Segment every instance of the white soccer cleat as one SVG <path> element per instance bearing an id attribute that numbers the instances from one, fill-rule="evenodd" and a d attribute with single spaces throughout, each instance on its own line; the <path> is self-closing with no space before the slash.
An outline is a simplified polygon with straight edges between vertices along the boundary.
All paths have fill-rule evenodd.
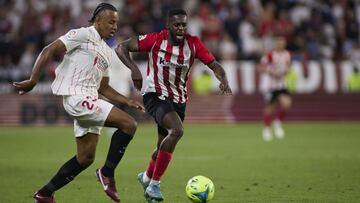
<path id="1" fill-rule="evenodd" d="M 263 140 L 267 142 L 272 140 L 273 139 L 271 129 L 268 127 L 264 127 L 266 128 L 263 128 L 262 134 Z"/>
<path id="2" fill-rule="evenodd" d="M 283 139 L 285 135 L 285 133 L 283 129 L 280 121 L 279 120 L 275 120 L 273 123 L 274 130 L 275 136 L 275 137 L 279 139 Z"/>

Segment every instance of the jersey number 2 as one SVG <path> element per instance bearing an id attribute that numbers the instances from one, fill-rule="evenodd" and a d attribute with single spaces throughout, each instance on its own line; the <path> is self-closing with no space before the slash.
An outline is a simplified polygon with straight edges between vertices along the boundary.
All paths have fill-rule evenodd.
<path id="1" fill-rule="evenodd" d="M 88 101 L 84 101 L 83 100 L 82 105 L 84 108 L 85 106 L 90 110 L 92 110 L 94 106 L 94 104 L 90 104 Z M 93 103 L 94 102 L 98 99 L 92 99 Z M 86 96 L 86 99 L 90 99 L 92 98 L 88 96 L 87 98 Z"/>

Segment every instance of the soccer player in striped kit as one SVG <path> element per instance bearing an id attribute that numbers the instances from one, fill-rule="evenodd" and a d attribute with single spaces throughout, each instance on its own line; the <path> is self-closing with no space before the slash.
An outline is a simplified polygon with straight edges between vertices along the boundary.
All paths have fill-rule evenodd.
<path id="1" fill-rule="evenodd" d="M 224 70 L 214 57 L 203 44 L 198 37 L 192 36 L 186 33 L 187 21 L 187 13 L 181 9 L 173 9 L 168 12 L 166 28 L 160 32 L 151 33 L 131 38 L 122 43 L 117 47 L 116 51 L 122 62 L 132 70 L 135 77 L 139 78 L 138 74 L 138 68 L 134 61 L 129 57 L 129 52 L 148 52 L 148 62 L 143 99 L 146 111 L 154 118 L 157 124 L 158 132 L 158 137 L 157 148 L 153 153 L 146 171 L 139 174 L 138 179 L 143 186 L 146 198 L 150 202 L 163 200 L 163 196 L 160 191 L 160 180 L 164 173 L 171 159 L 177 143 L 183 134 L 183 123 L 185 116 L 186 103 L 188 96 L 186 84 L 188 80 L 190 68 L 197 58 L 211 69 L 220 82 L 220 89 L 222 94 L 228 95 L 232 94 Z M 134 85 L 141 89 L 141 81 L 137 81 Z"/>
<path id="2" fill-rule="evenodd" d="M 267 53 L 262 57 L 261 62 L 259 68 L 260 72 L 267 74 L 270 78 L 269 89 L 264 95 L 266 104 L 264 110 L 263 120 L 264 126 L 263 130 L 262 135 L 264 141 L 269 141 L 273 139 L 271 124 L 272 124 L 274 129 L 275 137 L 279 139 L 283 139 L 285 135 L 284 131 L 281 124 L 290 108 L 292 102 L 289 91 L 288 91 L 285 78 L 288 72 L 290 67 L 291 59 L 290 53 L 286 49 L 286 41 L 284 37 L 277 37 L 275 41 L 275 49 Z M 275 115 L 275 119 L 273 119 L 274 113 Z"/>
<path id="3" fill-rule="evenodd" d="M 54 94 L 63 96 L 63 104 L 66 111 L 74 120 L 74 131 L 77 147 L 77 151 L 76 155 L 66 162 L 49 182 L 34 194 L 34 201 L 37 203 L 55 203 L 53 193 L 70 182 L 80 173 L 93 163 L 95 155 L 98 139 L 102 126 L 118 128 L 112 137 L 106 161 L 102 168 L 96 170 L 96 174 L 105 192 L 110 198 L 116 202 L 121 202 L 115 186 L 114 172 L 124 153 L 127 146 L 133 137 L 137 127 L 136 121 L 129 115 L 103 99 L 99 99 L 98 96 L 100 94 L 112 101 L 124 104 L 142 110 L 145 108 L 139 103 L 129 99 L 120 94 L 108 85 L 109 79 L 109 68 L 119 68 L 117 67 L 112 67 L 116 55 L 114 51 L 108 46 L 104 40 L 113 36 L 117 29 L 118 15 L 115 7 L 110 4 L 104 3 L 100 3 L 96 8 L 90 21 L 93 25 L 89 27 L 71 30 L 44 48 L 35 62 L 31 76 L 29 80 L 13 83 L 21 95 L 32 90 L 38 81 L 42 72 L 45 68 L 48 61 L 56 54 L 64 54 L 63 62 L 56 68 L 56 77 L 51 87 Z"/>

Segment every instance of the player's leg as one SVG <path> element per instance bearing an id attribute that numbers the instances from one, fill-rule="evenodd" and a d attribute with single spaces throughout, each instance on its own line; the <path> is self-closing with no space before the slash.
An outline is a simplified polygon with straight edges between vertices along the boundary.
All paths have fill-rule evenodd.
<path id="1" fill-rule="evenodd" d="M 138 180 L 141 184 L 144 189 L 144 191 L 149 184 L 154 172 L 157 154 L 159 147 L 163 140 L 168 134 L 168 130 L 165 129 L 158 125 L 158 137 L 157 146 L 155 150 L 153 152 L 147 167 L 146 171 L 138 174 Z"/>
<path id="2" fill-rule="evenodd" d="M 88 133 L 76 138 L 77 148 L 77 154 L 69 160 L 63 165 L 61 167 L 53 178 L 34 195 L 35 202 L 43 202 L 41 196 L 46 197 L 52 197 L 53 193 L 69 183 L 80 173 L 93 163 L 95 155 L 98 138 L 98 134 L 92 133 Z"/>
<path id="3" fill-rule="evenodd" d="M 263 125 L 262 136 L 264 141 L 271 141 L 273 137 L 271 127 L 271 125 L 273 121 L 273 116 L 276 106 L 276 102 L 278 94 L 278 92 L 276 91 L 271 91 L 264 94 L 264 98 L 265 106 L 263 112 Z"/>
<path id="4" fill-rule="evenodd" d="M 279 109 L 278 111 L 277 118 L 282 121 L 283 121 L 287 114 L 287 113 L 290 109 L 292 104 L 292 100 L 290 95 L 286 94 L 281 94 L 278 98 Z"/>
<path id="5" fill-rule="evenodd" d="M 166 169 L 172 158 L 172 155 L 175 149 L 177 143 L 183 135 L 183 127 L 181 119 L 176 111 L 170 111 L 163 116 L 162 125 L 168 130 L 168 134 L 163 140 L 160 145 L 158 149 L 153 176 L 150 182 L 148 187 L 146 188 L 145 195 L 149 197 L 158 201 L 162 201 L 163 197 L 160 191 L 160 180 L 164 173 L 165 173 Z"/>
<path id="6" fill-rule="evenodd" d="M 263 122 L 264 128 L 263 126 L 262 136 L 264 141 L 271 141 L 272 139 L 272 135 L 271 126 L 273 117 L 274 109 L 275 111 L 275 106 L 274 102 L 270 102 L 265 105 L 263 117 Z"/>
<path id="7" fill-rule="evenodd" d="M 104 166 L 100 169 L 96 169 L 96 174 L 103 187 L 106 194 L 115 201 L 119 202 L 120 200 L 116 189 L 114 175 L 115 169 L 121 160 L 123 156 L 128 145 L 132 139 L 135 133 L 137 126 L 136 122 L 130 115 L 114 106 L 110 112 L 105 122 L 104 126 L 109 127 L 113 127 L 117 128 L 111 138 L 110 146 L 108 152 Z"/>
<path id="8" fill-rule="evenodd" d="M 163 118 L 163 122 L 162 123 L 165 128 L 168 129 L 168 134 L 162 142 L 161 142 L 158 154 L 159 156 L 160 151 L 171 153 L 174 151 L 177 143 L 179 141 L 183 134 L 183 126 L 182 121 L 177 112 L 176 111 L 173 111 L 166 113 Z"/>
<path id="9" fill-rule="evenodd" d="M 105 122 L 105 127 L 113 127 L 117 128 L 112 137 L 105 165 L 102 169 L 103 175 L 110 177 L 114 177 L 114 171 L 124 154 L 127 146 L 132 139 L 135 133 L 137 126 L 137 122 L 130 115 L 114 106 L 108 116 Z"/>
<path id="10" fill-rule="evenodd" d="M 280 94 L 277 100 L 278 102 L 278 110 L 276 116 L 276 118 L 273 123 L 275 135 L 277 138 L 282 139 L 285 135 L 285 133 L 282 127 L 282 122 L 286 116 L 287 113 L 291 107 L 291 103 L 292 103 L 290 95 L 286 94 Z"/>

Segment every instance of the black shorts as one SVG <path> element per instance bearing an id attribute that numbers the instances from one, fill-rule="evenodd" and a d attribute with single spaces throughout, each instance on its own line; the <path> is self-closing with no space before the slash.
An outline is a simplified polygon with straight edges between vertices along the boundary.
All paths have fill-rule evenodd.
<path id="1" fill-rule="evenodd" d="M 173 101 L 166 97 L 160 94 L 156 93 L 146 93 L 143 97 L 143 101 L 145 108 L 146 112 L 147 112 L 153 117 L 155 121 L 158 125 L 158 130 L 159 134 L 166 136 L 167 134 L 167 130 L 163 127 L 163 123 L 162 122 L 164 117 L 166 113 L 173 111 L 175 111 L 179 116 L 182 122 L 185 118 L 186 103 L 174 103 Z"/>
<path id="2" fill-rule="evenodd" d="M 275 102 L 277 101 L 279 96 L 282 95 L 290 95 L 289 91 L 285 88 L 281 89 L 275 90 L 273 90 L 265 94 L 265 102 L 270 104 Z"/>

